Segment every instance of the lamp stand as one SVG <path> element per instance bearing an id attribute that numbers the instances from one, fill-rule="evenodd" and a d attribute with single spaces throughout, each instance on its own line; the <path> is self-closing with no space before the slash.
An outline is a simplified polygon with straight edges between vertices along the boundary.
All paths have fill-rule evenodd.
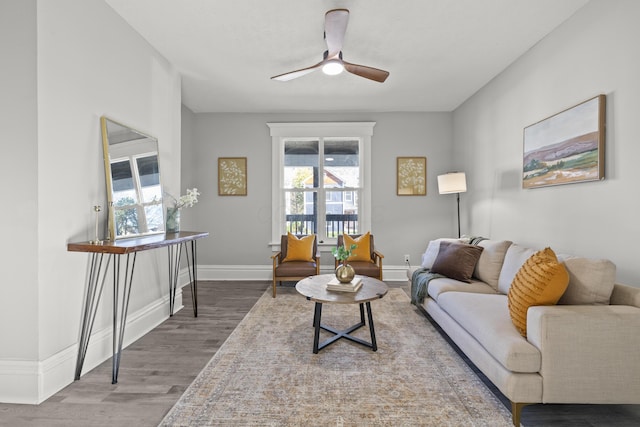
<path id="1" fill-rule="evenodd" d="M 462 237 L 461 236 L 460 217 L 460 193 L 456 193 L 457 199 L 457 209 L 458 227 L 458 238 Z"/>

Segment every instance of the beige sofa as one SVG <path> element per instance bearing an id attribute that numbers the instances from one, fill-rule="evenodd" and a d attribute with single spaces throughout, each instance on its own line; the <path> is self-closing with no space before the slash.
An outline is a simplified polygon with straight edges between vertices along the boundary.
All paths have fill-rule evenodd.
<path id="1" fill-rule="evenodd" d="M 520 414 L 523 406 L 534 403 L 635 404 L 640 404 L 640 364 L 637 359 L 640 348 L 640 288 L 615 284 L 615 265 L 608 260 L 588 259 L 558 254 L 558 260 L 563 262 L 569 274 L 569 285 L 557 305 L 530 307 L 527 312 L 527 337 L 523 337 L 513 325 L 508 308 L 508 292 L 514 277 L 522 265 L 536 250 L 505 241 L 483 240 L 477 244 L 483 248 L 469 284 L 446 277 L 432 279 L 428 284 L 426 298 L 416 302 L 444 331 L 497 388 L 512 402 L 512 414 L 514 425 L 520 426 Z M 431 241 L 423 257 L 422 267 L 430 268 L 438 254 L 440 242 L 459 239 L 439 239 Z"/>

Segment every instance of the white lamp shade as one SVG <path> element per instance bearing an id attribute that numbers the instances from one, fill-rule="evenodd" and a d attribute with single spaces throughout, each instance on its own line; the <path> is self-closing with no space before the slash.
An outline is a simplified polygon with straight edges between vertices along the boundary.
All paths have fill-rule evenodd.
<path id="1" fill-rule="evenodd" d="M 462 193 L 467 191 L 466 181 L 466 177 L 464 172 L 454 172 L 441 175 L 437 176 L 439 193 L 440 194 Z"/>

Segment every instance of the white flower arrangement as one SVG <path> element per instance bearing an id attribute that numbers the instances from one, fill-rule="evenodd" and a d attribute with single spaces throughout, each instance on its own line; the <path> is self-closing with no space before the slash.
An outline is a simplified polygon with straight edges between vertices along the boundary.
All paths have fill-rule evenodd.
<path id="1" fill-rule="evenodd" d="M 168 196 L 173 200 L 175 209 L 180 209 L 184 207 L 191 207 L 198 202 L 198 197 L 200 194 L 196 188 L 191 189 L 186 189 L 186 195 L 181 196 L 177 199 L 173 196 L 167 193 Z"/>

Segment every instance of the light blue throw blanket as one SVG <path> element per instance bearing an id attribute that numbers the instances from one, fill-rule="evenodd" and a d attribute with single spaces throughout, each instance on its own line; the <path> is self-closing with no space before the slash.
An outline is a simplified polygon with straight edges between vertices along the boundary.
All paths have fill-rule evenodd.
<path id="1" fill-rule="evenodd" d="M 442 275 L 437 273 L 431 273 L 429 269 L 425 268 L 421 268 L 412 273 L 411 286 L 411 303 L 415 305 L 421 304 L 424 300 L 427 295 L 429 283 L 432 279 L 446 277 Z"/>

